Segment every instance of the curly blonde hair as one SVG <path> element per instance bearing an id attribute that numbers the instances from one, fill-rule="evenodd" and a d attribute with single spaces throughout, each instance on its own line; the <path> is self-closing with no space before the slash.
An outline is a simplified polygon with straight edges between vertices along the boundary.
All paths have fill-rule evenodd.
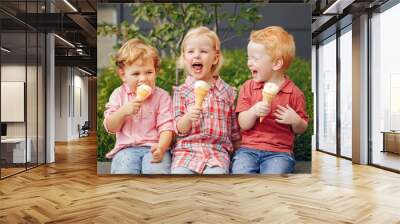
<path id="1" fill-rule="evenodd" d="M 151 59 L 153 60 L 156 72 L 158 72 L 160 68 L 160 60 L 157 49 L 147 44 L 143 41 L 139 39 L 135 38 L 129 40 L 123 44 L 121 48 L 118 51 L 115 56 L 115 59 L 117 66 L 121 68 L 126 65 L 131 65 L 137 61 L 140 60 L 142 61 L 147 59 Z"/>

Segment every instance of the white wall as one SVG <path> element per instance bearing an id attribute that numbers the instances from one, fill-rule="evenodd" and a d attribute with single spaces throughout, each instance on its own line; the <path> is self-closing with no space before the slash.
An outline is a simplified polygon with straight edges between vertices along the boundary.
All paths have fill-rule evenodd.
<path id="1" fill-rule="evenodd" d="M 56 75 L 55 108 L 55 114 L 56 118 L 55 126 L 56 132 L 55 141 L 68 141 L 78 138 L 78 124 L 83 125 L 88 119 L 88 78 L 83 76 L 84 74 L 75 68 L 69 67 L 56 67 Z M 78 110 L 80 105 L 82 112 Z"/>
<path id="2" fill-rule="evenodd" d="M 27 69 L 24 65 L 12 64 L 7 65 L 1 65 L 1 81 L 11 81 L 26 82 L 25 78 L 26 72 L 25 68 L 29 74 L 36 73 L 36 67 L 32 66 L 27 66 Z M 7 137 L 25 137 L 25 122 L 7 122 Z M 27 103 L 29 104 L 34 101 L 35 103 L 36 93 L 36 89 L 28 88 L 27 99 Z M 34 120 L 36 122 L 36 114 L 27 113 L 29 123 Z M 36 80 L 34 83 L 30 79 L 30 85 L 36 85 Z M 0 108 L 3 110 L 7 110 L 9 108 Z M 29 90 L 35 91 L 31 94 Z M 32 127 L 32 125 L 28 125 L 28 128 Z M 28 137 L 30 137 L 29 132 L 28 133 Z M 36 107 L 36 102 L 34 106 Z"/>
<path id="3" fill-rule="evenodd" d="M 25 65 L 20 65 L 14 64 L 16 65 L 2 65 L 1 68 L 1 80 L 4 81 L 20 81 L 25 82 L 25 75 L 26 73 L 25 68 L 26 70 Z M 10 122 L 12 123 L 7 123 L 7 136 L 10 137 L 25 137 L 25 123 L 23 122 Z M 1 108 L 1 110 L 7 110 L 7 108 Z"/>
<path id="4" fill-rule="evenodd" d="M 85 121 L 88 121 L 88 78 L 80 75 L 83 75 L 78 69 L 74 69 L 73 75 L 74 79 L 73 84 L 74 88 L 73 89 L 71 99 L 72 97 L 73 101 L 70 105 L 74 105 L 71 111 L 72 111 L 71 127 L 70 138 L 74 139 L 78 137 L 78 123 L 81 127 Z"/>
<path id="5" fill-rule="evenodd" d="M 68 113 L 68 102 L 69 98 L 68 93 L 68 89 L 69 83 L 68 78 L 68 67 L 56 67 L 55 70 L 55 109 L 55 141 L 68 141 L 68 125 L 67 123 L 69 114 Z"/>

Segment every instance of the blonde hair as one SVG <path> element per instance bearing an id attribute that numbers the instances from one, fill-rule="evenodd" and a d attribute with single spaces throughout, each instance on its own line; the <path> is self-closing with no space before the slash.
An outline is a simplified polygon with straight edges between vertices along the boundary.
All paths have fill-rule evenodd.
<path id="1" fill-rule="evenodd" d="M 124 43 L 115 56 L 115 58 L 117 66 L 121 68 L 126 65 L 131 65 L 137 61 L 140 60 L 142 61 L 148 59 L 152 59 L 154 63 L 154 65 L 156 72 L 158 72 L 160 68 L 160 60 L 157 49 L 147 44 L 143 41 L 139 39 L 133 38 L 135 39 L 131 39 Z"/>
<path id="2" fill-rule="evenodd" d="M 204 26 L 200 26 L 200 27 L 190 29 L 185 36 L 181 44 L 181 53 L 179 58 L 178 59 L 177 63 L 177 67 L 183 69 L 184 67 L 184 55 L 185 45 L 188 39 L 194 36 L 204 35 L 210 39 L 213 45 L 213 48 L 216 52 L 216 54 L 218 58 L 218 62 L 214 65 L 212 65 L 211 70 L 211 72 L 216 74 L 217 76 L 221 68 L 223 63 L 223 56 L 221 50 L 221 44 L 219 39 L 216 33 L 208 28 Z"/>
<path id="3" fill-rule="evenodd" d="M 280 26 L 271 26 L 266 28 L 252 32 L 250 36 L 250 41 L 260 44 L 264 45 L 268 53 L 272 57 L 273 61 L 279 58 L 282 58 L 283 62 L 282 71 L 285 71 L 290 65 L 295 55 L 295 45 L 294 41 L 293 36 L 286 31 Z"/>

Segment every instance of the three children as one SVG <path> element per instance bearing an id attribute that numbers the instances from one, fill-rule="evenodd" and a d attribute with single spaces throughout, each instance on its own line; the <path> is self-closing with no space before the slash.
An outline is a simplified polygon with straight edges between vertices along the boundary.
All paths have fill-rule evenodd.
<path id="1" fill-rule="evenodd" d="M 252 32 L 248 46 L 248 66 L 253 78 L 245 82 L 241 88 L 235 111 L 235 90 L 218 77 L 223 59 L 219 38 L 216 33 L 203 26 L 189 30 L 183 39 L 178 65 L 184 68 L 188 75 L 184 84 L 174 89 L 173 105 L 167 92 L 155 86 L 155 78 L 159 68 L 159 58 L 156 50 L 137 39 L 130 40 L 122 46 L 117 55 L 118 73 L 124 83 L 112 93 L 106 106 L 104 124 L 106 130 L 117 135 L 116 147 L 105 156 L 112 159 L 111 172 L 116 173 L 203 174 L 228 174 L 230 170 L 234 174 L 265 173 L 290 173 L 294 171 L 293 145 L 295 134 L 304 132 L 307 128 L 308 117 L 306 112 L 304 94 L 284 73 L 294 57 L 295 48 L 293 37 L 280 27 L 268 27 L 262 30 Z M 262 101 L 261 93 L 264 83 L 274 83 L 280 88 L 270 104 Z M 138 85 L 150 85 L 154 90 L 150 97 L 144 101 L 135 98 Z M 202 103 L 198 104 L 194 89 L 199 85 L 208 86 L 208 93 Z M 168 150 L 175 132 L 178 140 L 171 151 L 172 161 Z M 242 135 L 242 140 L 239 148 L 235 151 L 233 146 L 238 145 Z M 229 157 L 234 153 L 232 164 Z"/>

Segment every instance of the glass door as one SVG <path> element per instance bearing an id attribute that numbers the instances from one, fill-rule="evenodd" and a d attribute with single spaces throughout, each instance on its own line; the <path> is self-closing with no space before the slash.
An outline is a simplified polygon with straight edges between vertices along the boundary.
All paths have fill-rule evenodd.
<path id="1" fill-rule="evenodd" d="M 1 154 L 1 177 L 3 178 L 26 170 L 27 166 L 27 162 L 31 162 L 31 151 L 27 151 L 26 132 L 26 92 L 27 70 L 28 72 L 27 62 L 28 54 L 26 25 L 16 19 L 10 14 L 0 11 L 1 27 L 1 61 L 0 59 L 1 67 L 1 107 L 0 105 L 1 114 L 2 136 L 0 148 Z M 19 12 L 26 8 L 26 2 L 19 2 L 18 7 L 14 9 Z"/>
<path id="2" fill-rule="evenodd" d="M 400 70 L 398 56 L 400 49 L 400 31 L 398 27 L 398 21 L 400 21 L 400 3 L 382 12 L 374 14 L 371 20 L 371 97 L 370 101 L 371 107 L 370 115 L 371 117 L 371 140 L 372 142 L 371 159 L 372 164 L 394 170 L 400 171 L 400 102 L 399 98 L 400 92 Z"/>
<path id="3" fill-rule="evenodd" d="M 336 35 L 333 35 L 319 45 L 317 52 L 318 56 L 317 58 L 318 68 L 317 72 L 318 88 L 318 122 L 317 145 L 317 149 L 323 151 L 334 154 L 336 154 L 336 108 L 336 73 Z"/>

